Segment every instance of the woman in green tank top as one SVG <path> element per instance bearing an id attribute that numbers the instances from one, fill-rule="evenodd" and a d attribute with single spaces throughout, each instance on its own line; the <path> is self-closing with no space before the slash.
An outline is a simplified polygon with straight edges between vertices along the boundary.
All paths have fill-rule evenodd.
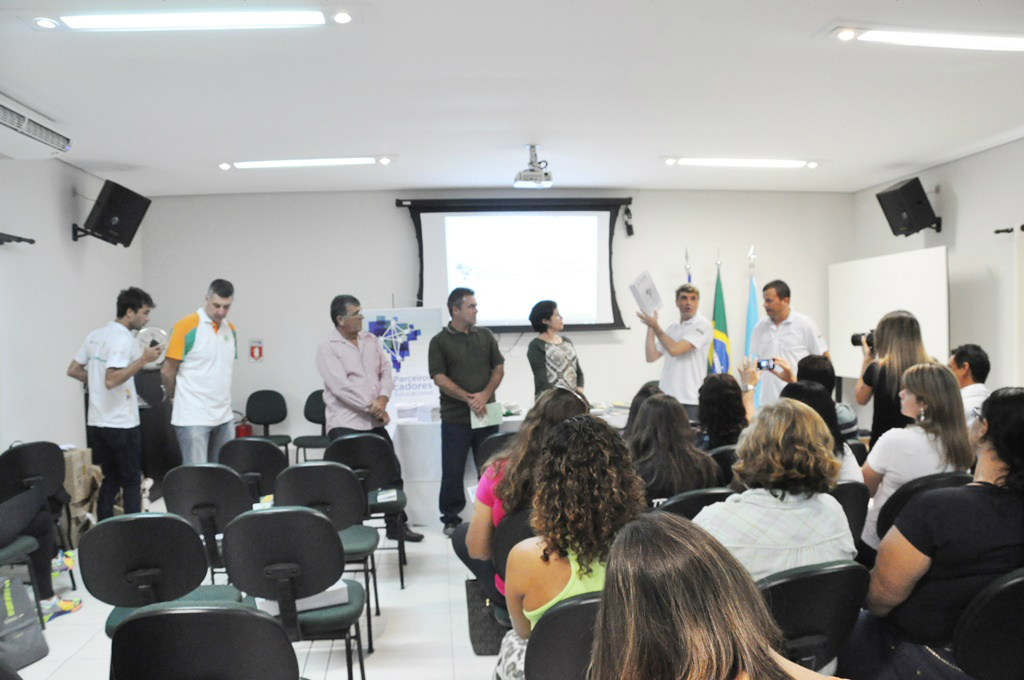
<path id="1" fill-rule="evenodd" d="M 502 642 L 496 675 L 505 679 L 522 678 L 526 644 L 533 626 L 551 606 L 571 596 L 601 590 L 604 584 L 605 565 L 612 542 L 619 529 L 645 509 L 644 482 L 636 473 L 630 454 L 617 432 L 602 420 L 585 414 L 563 421 L 548 435 L 543 452 L 534 469 L 534 487 L 532 525 L 538 536 L 518 543 L 509 554 L 506 572 L 506 601 L 514 627 Z"/>

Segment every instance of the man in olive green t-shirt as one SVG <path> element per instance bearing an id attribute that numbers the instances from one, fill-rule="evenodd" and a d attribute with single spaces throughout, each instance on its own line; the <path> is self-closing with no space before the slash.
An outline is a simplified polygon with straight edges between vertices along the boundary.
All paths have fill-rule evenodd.
<path id="1" fill-rule="evenodd" d="M 452 321 L 430 340 L 428 358 L 429 373 L 440 390 L 442 473 L 439 506 L 446 536 L 450 537 L 461 521 L 459 515 L 466 503 L 462 482 L 469 448 L 478 456 L 483 440 L 498 430 L 497 425 L 475 429 L 471 427 L 470 410 L 481 416 L 486 414 L 486 405 L 494 400 L 494 394 L 504 375 L 503 358 L 493 335 L 488 329 L 476 327 L 477 307 L 473 289 L 457 288 L 450 293 L 447 304 Z M 476 461 L 478 467 L 483 461 Z"/>

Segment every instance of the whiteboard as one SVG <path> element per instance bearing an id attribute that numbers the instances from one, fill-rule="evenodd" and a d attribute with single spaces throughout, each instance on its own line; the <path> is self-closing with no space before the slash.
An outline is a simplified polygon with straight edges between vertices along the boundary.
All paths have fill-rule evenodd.
<path id="1" fill-rule="evenodd" d="M 830 354 L 837 376 L 859 378 L 863 360 L 862 350 L 850 344 L 851 334 L 872 330 L 886 313 L 896 310 L 907 310 L 914 314 L 920 323 L 924 345 L 929 354 L 945 364 L 949 354 L 949 300 L 947 250 L 944 246 L 829 265 L 829 322 Z"/>

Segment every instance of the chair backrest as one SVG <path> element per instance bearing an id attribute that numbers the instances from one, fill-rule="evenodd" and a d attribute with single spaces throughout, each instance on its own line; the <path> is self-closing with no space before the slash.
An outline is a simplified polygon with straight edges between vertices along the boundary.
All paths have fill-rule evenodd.
<path id="1" fill-rule="evenodd" d="M 848 439 L 844 441 L 850 448 L 857 462 L 858 466 L 862 466 L 866 460 L 868 452 L 867 447 L 864 443 L 858 440 Z"/>
<path id="2" fill-rule="evenodd" d="M 504 581 L 508 557 L 512 548 L 521 541 L 536 535 L 530 524 L 531 508 L 528 507 L 505 516 L 495 528 L 492 544 L 492 558 L 497 573 Z"/>
<path id="3" fill-rule="evenodd" d="M 692 520 L 704 507 L 724 500 L 735 493 L 731 490 L 723 487 L 714 487 L 716 488 L 701 489 L 684 492 L 670 498 L 657 507 L 657 511 L 666 511 Z"/>
<path id="4" fill-rule="evenodd" d="M 388 487 L 389 483 L 398 476 L 393 463 L 393 450 L 391 444 L 381 436 L 373 433 L 355 433 L 341 436 L 330 443 L 324 453 L 324 460 L 340 463 L 350 468 L 358 474 L 365 474 L 364 483 L 366 490 L 371 491 Z"/>
<path id="5" fill-rule="evenodd" d="M 216 678 L 220 680 L 249 680 L 253 678 L 266 678 L 276 680 L 298 680 L 299 671 L 295 652 L 284 629 L 274 617 L 241 604 L 225 603 L 216 605 L 195 605 L 177 608 L 138 611 L 127 618 L 114 633 L 112 644 L 112 677 L 140 680 L 179 680 L 183 678 Z"/>
<path id="6" fill-rule="evenodd" d="M 1024 678 L 1024 647 L 1019 643 L 1024 637 L 1024 617 L 1020 616 L 1024 608 L 1024 569 L 1019 569 L 998 578 L 977 594 L 961 615 L 956 626 L 953 639 L 954 654 L 957 663 L 963 671 L 976 680 L 1004 680 Z"/>
<path id="7" fill-rule="evenodd" d="M 285 400 L 282 394 L 274 390 L 258 390 L 248 397 L 246 405 L 246 418 L 252 423 L 266 426 L 284 421 L 287 417 L 287 409 Z"/>
<path id="8" fill-rule="evenodd" d="M 828 493 L 838 500 L 847 517 L 853 537 L 859 539 L 864 527 L 868 510 L 868 504 L 870 493 L 866 485 L 862 482 L 850 481 L 844 481 L 839 483 Z"/>
<path id="9" fill-rule="evenodd" d="M 260 496 L 273 493 L 277 476 L 288 466 L 288 459 L 282 450 L 269 441 L 256 437 L 231 439 L 222 446 L 219 456 L 220 463 L 237 471 L 248 485 L 254 502 L 258 501 Z"/>
<path id="10" fill-rule="evenodd" d="M 186 520 L 174 514 L 146 512 L 119 516 L 104 520 L 82 535 L 78 555 L 83 580 L 89 592 L 105 603 L 122 607 L 137 607 L 176 599 L 194 590 L 202 583 L 208 568 L 206 555 L 198 533 Z"/>
<path id="11" fill-rule="evenodd" d="M 362 485 L 353 471 L 344 465 L 328 461 L 314 461 L 291 466 L 282 471 L 277 480 L 275 492 L 275 504 L 286 506 L 298 506 L 311 508 L 327 515 L 336 531 L 340 531 L 360 522 L 367 516 L 367 497 Z"/>
<path id="12" fill-rule="evenodd" d="M 721 479 L 723 486 L 729 485 L 732 481 L 734 474 L 731 466 L 737 461 L 736 449 L 736 445 L 725 445 L 714 448 L 708 453 L 717 464 L 721 471 Z"/>
<path id="13" fill-rule="evenodd" d="M 913 497 L 924 491 L 941 488 L 959 487 L 971 482 L 974 478 L 967 472 L 947 472 L 929 475 L 912 480 L 906 483 L 894 492 L 882 507 L 879 513 L 876 527 L 879 538 L 883 538 L 887 532 L 891 528 L 900 512 Z"/>
<path id="14" fill-rule="evenodd" d="M 228 466 L 220 464 L 201 464 L 176 467 L 168 472 L 163 481 L 163 492 L 168 512 L 178 515 L 190 522 L 203 538 L 209 563 L 212 568 L 221 568 L 223 564 L 217 545 L 216 535 L 223 533 L 228 523 L 241 513 L 252 509 L 252 503 L 249 488 L 238 472 Z"/>
<path id="15" fill-rule="evenodd" d="M 591 659 L 594 631 L 601 595 L 600 591 L 568 598 L 556 604 L 545 612 L 531 632 L 525 655 L 525 676 L 531 680 L 586 680 L 587 672 Z"/>
<path id="16" fill-rule="evenodd" d="M 511 440 L 519 433 L 515 432 L 497 432 L 485 438 L 481 444 L 479 453 L 477 455 L 480 461 L 485 462 L 498 452 L 510 444 Z"/>
<path id="17" fill-rule="evenodd" d="M 52 442 L 38 441 L 14 446 L 0 454 L 0 500 L 8 499 L 32 486 L 42 486 L 45 496 L 50 497 L 63 487 L 65 472 L 64 456 L 59 446 Z"/>
<path id="18" fill-rule="evenodd" d="M 815 670 L 822 667 L 836 656 L 845 643 L 856 621 L 865 598 L 869 582 L 869 572 L 864 566 L 852 561 L 837 561 L 788 570 L 762 579 L 758 585 L 773 616 L 783 632 L 785 656 L 796 663 Z"/>
<path id="19" fill-rule="evenodd" d="M 326 411 L 322 390 L 317 390 L 310 393 L 304 405 L 304 417 L 308 421 L 321 426 L 321 434 L 326 436 Z"/>
<path id="20" fill-rule="evenodd" d="M 328 518 L 313 509 L 297 507 L 276 507 L 245 512 L 227 526 L 223 544 L 225 566 L 232 584 L 252 596 L 278 601 L 283 626 L 292 639 L 300 639 L 295 601 L 324 591 L 340 579 L 344 568 L 344 550 L 339 536 Z"/>

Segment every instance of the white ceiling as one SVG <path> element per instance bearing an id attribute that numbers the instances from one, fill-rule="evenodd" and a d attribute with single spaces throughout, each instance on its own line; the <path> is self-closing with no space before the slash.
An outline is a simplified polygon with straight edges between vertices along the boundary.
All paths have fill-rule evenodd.
<path id="1" fill-rule="evenodd" d="M 887 26 L 1024 35 L 1023 0 L 498 0 L 379 0 L 354 4 L 337 1 L 175 0 L 173 8 L 303 8 L 349 12 L 356 18 L 348 25 L 284 30 L 121 33 L 44 32 L 31 29 L 24 19 L 59 13 L 167 9 L 173 4 L 156 0 L 0 0 L 0 92 L 54 120 L 55 128 L 75 140 L 66 162 L 147 195 L 508 187 L 527 159 L 526 143 L 538 143 L 559 188 L 608 188 L 854 191 L 1024 136 L 1024 53 L 951 51 L 839 42 L 827 34 L 834 25 Z M 231 161 L 395 154 L 402 160 L 389 166 L 221 172 L 217 164 Z M 740 170 L 667 167 L 660 158 L 670 155 L 807 159 L 821 163 L 816 170 Z"/>

